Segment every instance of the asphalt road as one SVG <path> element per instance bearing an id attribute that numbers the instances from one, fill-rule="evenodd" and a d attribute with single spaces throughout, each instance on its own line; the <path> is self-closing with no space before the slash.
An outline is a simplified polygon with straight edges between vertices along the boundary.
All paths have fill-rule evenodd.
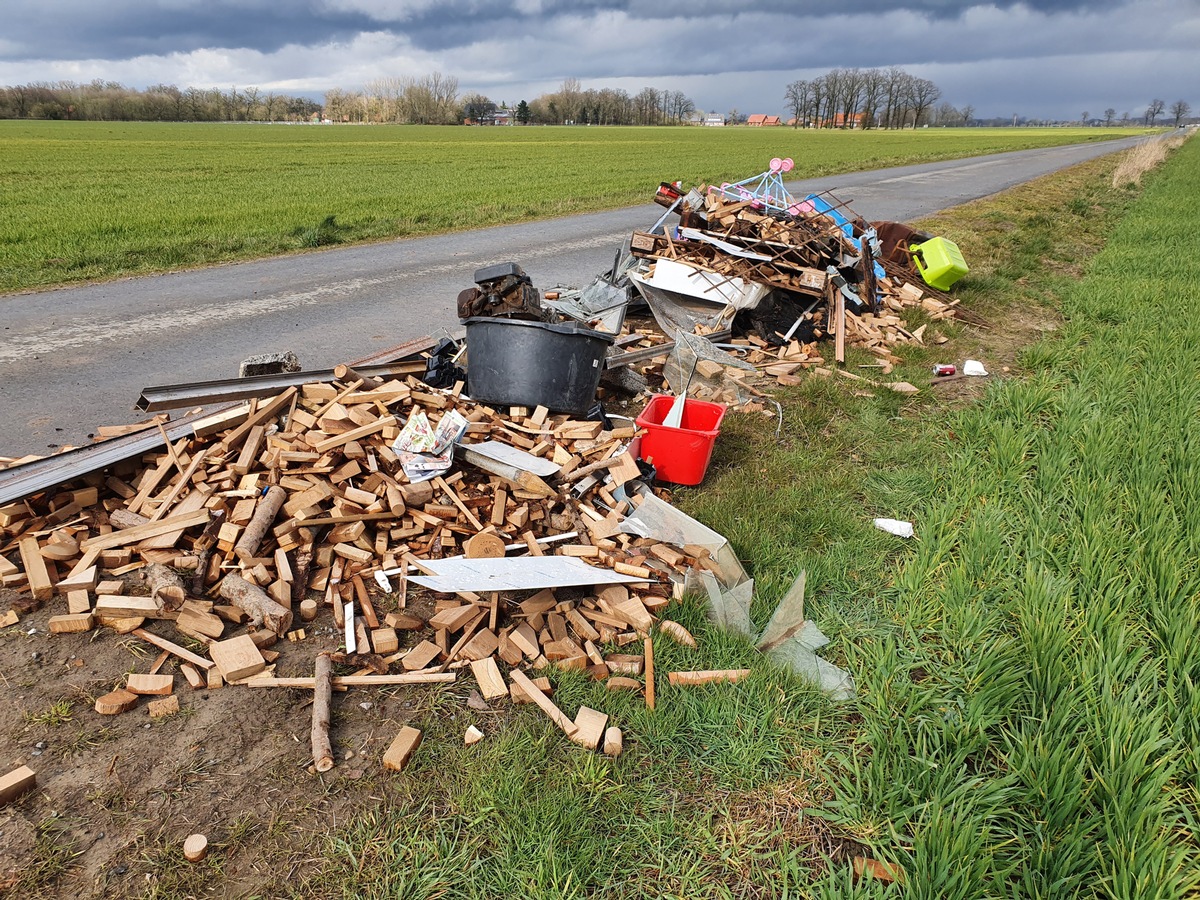
<path id="1" fill-rule="evenodd" d="M 146 386 L 235 377 L 241 360 L 253 354 L 293 350 L 305 369 L 327 368 L 441 329 L 456 329 L 455 299 L 478 267 L 507 260 L 519 262 L 540 290 L 560 285 L 582 286 L 612 265 L 614 252 L 631 231 L 652 225 L 663 208 L 651 205 L 440 236 L 331 249 L 204 269 L 0 297 L 0 423 L 0 455 L 44 454 L 60 445 L 84 445 L 95 426 L 136 421 L 135 401 Z M 1130 146 L 1136 138 L 841 175 L 790 184 L 795 195 L 829 189 L 869 220 L 911 221 L 953 205 L 994 193 L 1055 170 Z"/>

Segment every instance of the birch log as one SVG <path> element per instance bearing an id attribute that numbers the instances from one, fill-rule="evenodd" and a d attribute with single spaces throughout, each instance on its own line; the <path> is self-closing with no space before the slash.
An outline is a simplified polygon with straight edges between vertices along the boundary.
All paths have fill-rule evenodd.
<path id="1" fill-rule="evenodd" d="M 247 613 L 255 627 L 267 627 L 281 637 L 290 629 L 292 622 L 292 613 L 290 609 L 279 604 L 259 588 L 235 573 L 229 573 L 222 579 L 219 590 L 219 595 Z"/>
<path id="2" fill-rule="evenodd" d="M 329 734 L 331 713 L 332 679 L 332 659 L 328 653 L 321 653 L 316 656 L 312 716 L 311 740 L 314 765 L 318 772 L 327 772 L 335 766 Z"/>
<path id="3" fill-rule="evenodd" d="M 258 503 L 251 518 L 236 545 L 234 551 L 239 560 L 246 560 L 254 557 L 266 534 L 287 497 L 287 491 L 279 486 L 272 486 Z"/>

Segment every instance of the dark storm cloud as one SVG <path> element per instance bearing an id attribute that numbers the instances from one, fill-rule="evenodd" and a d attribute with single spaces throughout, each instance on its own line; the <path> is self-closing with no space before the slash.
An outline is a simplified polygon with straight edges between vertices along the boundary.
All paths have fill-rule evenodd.
<path id="1" fill-rule="evenodd" d="M 0 41 L 0 59 L 120 59 L 210 48 L 249 49 L 269 54 L 285 46 L 345 42 L 362 32 L 389 31 L 402 35 L 422 50 L 442 51 L 482 41 L 504 29 L 543 29 L 559 21 L 584 23 L 598 14 L 617 13 L 652 29 L 674 20 L 710 19 L 715 27 L 728 27 L 735 36 L 740 23 L 768 16 L 779 25 L 838 16 L 880 14 L 904 10 L 933 19 L 956 19 L 968 9 L 989 6 L 1004 9 L 1020 6 L 1043 12 L 1098 11 L 1119 5 L 1120 0 L 994 0 L 986 3 L 945 0 L 862 0 L 853 4 L 788 0 L 745 0 L 735 5 L 726 0 L 396 0 L 310 0 L 294 3 L 253 0 L 98 0 L 16 0 L 8 5 Z"/>
<path id="2" fill-rule="evenodd" d="M 40 3 L 30 0 L 17 0 L 7 5 L 0 37 L 0 59 L 125 59 L 138 56 L 188 52 L 205 48 L 247 48 L 269 53 L 289 44 L 312 44 L 334 40 L 346 40 L 363 31 L 380 27 L 370 16 L 353 9 L 334 9 L 322 2 L 291 4 L 262 2 L 258 0 L 168 0 L 149 3 L 126 0 L 71 0 Z"/>
<path id="3" fill-rule="evenodd" d="M 514 101 L 555 90 L 569 77 L 589 88 L 618 87 L 634 93 L 646 86 L 683 91 L 707 111 L 746 108 L 781 114 L 785 84 L 839 67 L 896 67 L 936 81 L 948 103 L 973 105 L 981 116 L 1014 112 L 1050 118 L 1078 117 L 1082 109 L 1142 110 L 1152 96 L 1187 96 L 1200 81 L 1200 0 L 994 0 L 985 3 L 930 0 L 532 0 L 7 0 L 0 35 L 0 84 L 61 80 L 114 80 L 140 87 L 160 82 L 204 86 L 240 84 L 319 96 L 333 87 L 355 90 L 380 77 L 419 77 L 436 71 L 457 77 L 461 90 Z"/>

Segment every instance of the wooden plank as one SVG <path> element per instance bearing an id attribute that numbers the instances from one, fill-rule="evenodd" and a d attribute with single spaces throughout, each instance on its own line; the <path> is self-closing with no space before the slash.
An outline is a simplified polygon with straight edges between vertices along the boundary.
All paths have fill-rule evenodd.
<path id="1" fill-rule="evenodd" d="M 218 616 L 186 605 L 180 610 L 174 626 L 186 634 L 199 636 L 204 640 L 215 640 L 221 638 L 224 630 L 224 621 Z"/>
<path id="2" fill-rule="evenodd" d="M 192 492 L 174 507 L 173 515 L 178 516 L 195 512 L 205 507 L 211 495 L 211 491 L 205 486 L 194 486 Z M 182 536 L 183 528 L 138 542 L 137 550 L 160 549 L 173 548 Z M 123 552 L 127 554 L 131 551 L 127 549 L 123 551 L 104 551 L 108 553 Z"/>
<path id="3" fill-rule="evenodd" d="M 319 442 L 314 448 L 318 453 L 324 453 L 331 449 L 373 434 L 389 426 L 398 424 L 395 416 L 387 415 L 375 421 Z"/>
<path id="4" fill-rule="evenodd" d="M 180 493 L 189 485 L 194 474 L 206 458 L 209 451 L 206 449 L 195 454 L 187 468 L 176 481 L 170 493 L 158 506 L 154 513 L 150 518 L 150 522 L 161 520 L 172 506 Z"/>
<path id="5" fill-rule="evenodd" d="M 384 753 L 382 763 L 385 769 L 398 772 L 402 771 L 421 742 L 422 735 L 421 731 L 410 726 L 404 726 Z"/>
<path id="6" fill-rule="evenodd" d="M 169 674 L 147 674 L 133 673 L 128 676 L 125 689 L 134 694 L 162 696 L 173 693 L 173 676 Z"/>
<path id="7" fill-rule="evenodd" d="M 37 537 L 30 536 L 21 539 L 18 543 L 22 563 L 34 600 L 40 603 L 48 600 L 53 596 L 55 589 L 54 584 L 50 577 L 45 560 L 42 556 Z"/>
<path id="8" fill-rule="evenodd" d="M 206 685 L 206 680 L 199 670 L 190 664 L 184 663 L 180 665 L 180 669 L 193 690 L 203 689 Z"/>
<path id="9" fill-rule="evenodd" d="M 569 738 L 577 732 L 578 727 L 520 670 L 513 669 L 510 673 L 513 682 L 521 688 L 525 695 L 547 715 L 554 723 L 560 727 Z"/>
<path id="10" fill-rule="evenodd" d="M 398 638 L 395 628 L 383 627 L 381 628 L 376 628 L 371 631 L 370 640 L 373 651 L 378 654 L 390 654 L 395 652 L 398 648 Z"/>
<path id="11" fill-rule="evenodd" d="M 91 601 L 90 596 L 87 590 L 70 590 L 66 592 L 69 613 L 75 615 L 91 612 Z"/>
<path id="12" fill-rule="evenodd" d="M 123 689 L 117 689 L 98 698 L 95 703 L 95 711 L 102 715 L 116 715 L 128 711 L 137 705 L 138 696 Z"/>
<path id="13" fill-rule="evenodd" d="M 471 668 L 479 686 L 481 694 L 486 701 L 509 696 L 508 687 L 495 661 L 491 656 L 471 662 Z"/>
<path id="14" fill-rule="evenodd" d="M 602 749 L 604 754 L 614 758 L 620 756 L 623 750 L 623 736 L 621 730 L 615 726 L 611 726 L 605 730 L 604 740 Z"/>
<path id="15" fill-rule="evenodd" d="M 645 703 L 648 709 L 652 711 L 655 709 L 655 689 L 654 656 L 652 637 L 648 635 L 644 640 Z"/>
<path id="16" fill-rule="evenodd" d="M 0 806 L 9 804 L 20 796 L 36 787 L 36 773 L 27 766 L 23 765 L 9 772 L 0 778 Z"/>
<path id="17" fill-rule="evenodd" d="M 266 663 L 259 649 L 249 635 L 241 635 L 234 638 L 216 642 L 208 648 L 213 661 L 225 681 L 235 681 L 255 675 L 266 667 Z"/>
<path id="18" fill-rule="evenodd" d="M 132 631 L 134 635 L 151 644 L 169 652 L 178 657 L 204 670 L 208 670 L 214 667 L 214 663 L 210 660 L 200 656 L 173 642 L 138 627 Z"/>
<path id="19" fill-rule="evenodd" d="M 679 685 L 686 686 L 728 682 L 737 682 L 749 677 L 751 673 L 751 669 L 731 670 L 674 671 L 669 673 L 669 680 L 672 685 Z"/>
<path id="20" fill-rule="evenodd" d="M 122 546 L 177 530 L 181 530 L 208 522 L 210 515 L 209 509 L 202 509 L 194 512 L 141 525 L 86 540 L 80 546 L 84 551 L 101 550 Z"/>
<path id="21" fill-rule="evenodd" d="M 218 443 L 215 448 L 220 453 L 225 453 L 239 446 L 242 441 L 252 428 L 273 418 L 290 402 L 297 392 L 297 388 L 293 386 L 288 388 L 271 400 L 258 407 L 256 411 Z"/>
<path id="22" fill-rule="evenodd" d="M 630 596 L 610 604 L 612 612 L 615 616 L 623 620 L 639 632 L 643 634 L 648 634 L 653 626 L 654 619 L 645 608 L 640 599 L 635 596 Z"/>
<path id="23" fill-rule="evenodd" d="M 51 633 L 81 633 L 89 631 L 94 627 L 94 618 L 91 612 L 51 616 L 48 621 L 48 626 Z"/>
<path id="24" fill-rule="evenodd" d="M 446 482 L 440 475 L 433 479 L 435 485 L 444 491 L 451 499 L 454 504 L 463 514 L 471 525 L 478 531 L 482 531 L 484 526 L 464 503 L 458 495 Z"/>
<path id="25" fill-rule="evenodd" d="M 161 604 L 155 598 L 115 595 L 97 596 L 94 612 L 96 616 L 121 617 L 144 617 L 155 618 L 160 616 L 163 611 Z"/>
<path id="26" fill-rule="evenodd" d="M 597 750 L 604 736 L 608 719 L 608 715 L 585 706 L 581 706 L 574 721 L 576 732 L 570 736 L 570 741 L 593 751 Z"/>
<path id="27" fill-rule="evenodd" d="M 417 671 L 399 674 L 332 676 L 332 687 L 363 687 L 418 684 L 453 683 L 458 676 L 453 672 L 442 673 Z M 314 687 L 315 681 L 314 677 L 299 677 L 289 678 L 261 677 L 246 680 L 243 684 L 248 687 L 265 688 L 277 687 L 310 689 Z"/>
<path id="28" fill-rule="evenodd" d="M 412 671 L 424 668 L 435 659 L 441 652 L 437 645 L 427 640 L 423 640 L 409 651 L 401 661 L 405 669 Z"/>
<path id="29" fill-rule="evenodd" d="M 458 607 L 452 607 L 442 610 L 429 619 L 428 624 L 435 629 L 444 629 L 450 632 L 455 632 L 462 628 L 480 612 L 480 607 L 468 603 Z"/>

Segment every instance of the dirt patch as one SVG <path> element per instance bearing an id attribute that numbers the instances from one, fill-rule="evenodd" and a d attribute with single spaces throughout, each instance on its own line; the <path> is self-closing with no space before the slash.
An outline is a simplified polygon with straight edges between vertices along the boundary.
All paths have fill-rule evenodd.
<path id="1" fill-rule="evenodd" d="M 163 719 L 150 718 L 145 697 L 134 710 L 114 717 L 95 713 L 94 698 L 124 683 L 126 673 L 148 671 L 158 653 L 142 641 L 103 629 L 84 635 L 50 635 L 47 608 L 28 615 L 0 635 L 0 676 L 8 701 L 0 710 L 0 760 L 4 771 L 26 763 L 37 772 L 37 789 L 0 811 L 0 897 L 122 897 L 160 894 L 168 883 L 188 894 L 210 896 L 277 895 L 283 891 L 282 874 L 296 875 L 317 863 L 327 828 L 391 791 L 378 766 L 381 754 L 403 724 L 428 710 L 432 689 L 407 687 L 335 693 L 333 707 L 336 768 L 325 776 L 309 774 L 311 709 L 305 690 L 228 687 L 193 691 L 170 659 L 160 671 L 173 674 L 181 712 Z M 310 675 L 317 652 L 336 649 L 339 637 L 329 625 L 310 629 L 304 644 L 284 646 L 277 675 Z M 194 831 L 208 835 L 210 859 L 196 866 L 182 860 L 182 841 Z M 465 683 L 433 689 L 464 704 L 471 687 Z M 7 608 L 14 595 L 0 595 L 0 608 Z"/>

